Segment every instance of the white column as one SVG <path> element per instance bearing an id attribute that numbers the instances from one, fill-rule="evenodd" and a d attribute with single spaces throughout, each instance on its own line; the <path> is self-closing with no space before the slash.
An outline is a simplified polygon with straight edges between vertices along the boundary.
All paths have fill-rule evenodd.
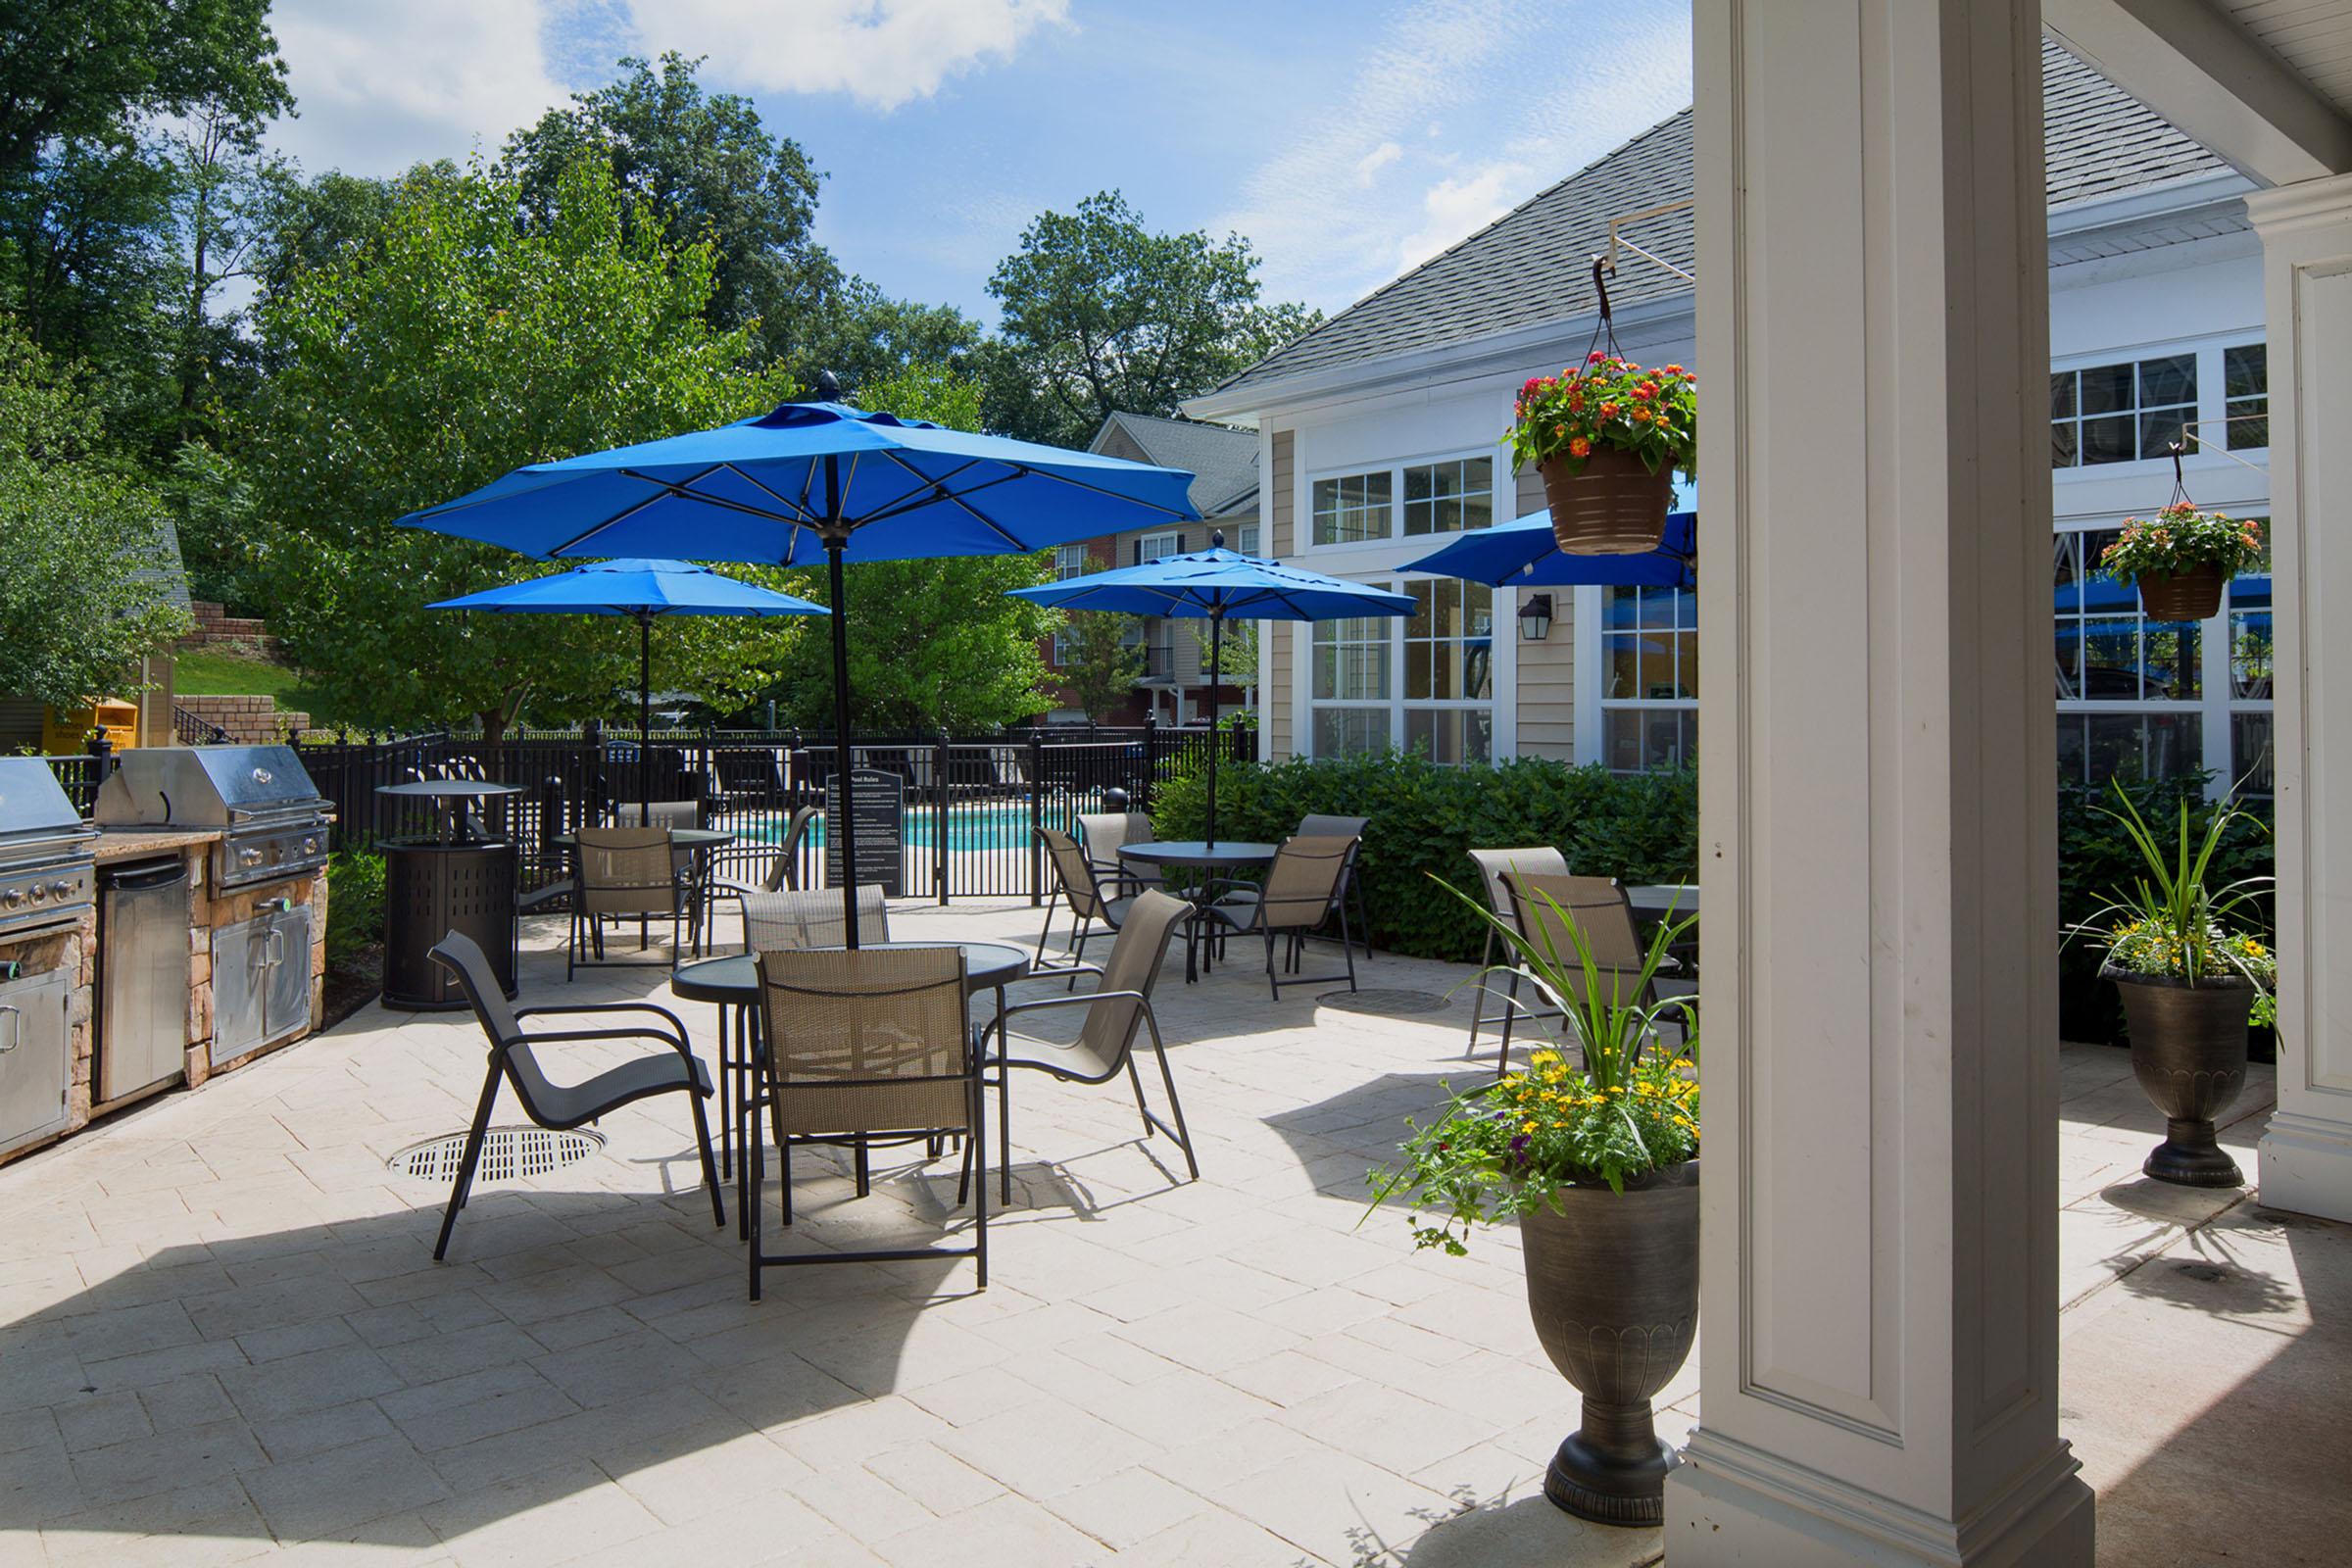
<path id="1" fill-rule="evenodd" d="M 2352 1222 L 2352 979 L 2343 962 L 2352 933 L 2352 820 L 2345 808 L 2352 782 L 2352 624 L 2323 609 L 2352 606 L 2352 446 L 2343 436 L 2352 423 L 2352 176 L 2334 176 L 2252 196 L 2247 205 L 2265 247 L 2274 566 L 2277 859 L 2280 971 L 2278 1107 L 2259 1149 L 2260 1199 L 2269 1206 Z"/>
<path id="2" fill-rule="evenodd" d="M 1671 1565 L 2088 1565 L 2093 1503 L 2057 1430 L 2055 742 L 2049 665 L 2046 243 L 2035 0 L 1699 0 L 1695 6 L 1702 468 L 1708 505 L 1701 512 L 1704 1200 L 1701 1424 L 1668 1486 L 1665 1548 Z"/>

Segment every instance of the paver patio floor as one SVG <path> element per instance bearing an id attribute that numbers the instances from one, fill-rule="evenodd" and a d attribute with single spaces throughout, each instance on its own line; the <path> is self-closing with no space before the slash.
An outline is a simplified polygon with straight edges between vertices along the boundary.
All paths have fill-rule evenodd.
<path id="1" fill-rule="evenodd" d="M 1527 1321 L 1514 1235 L 1479 1237 L 1466 1260 L 1412 1253 L 1400 1208 L 1365 1215 L 1365 1173 L 1448 1076 L 1466 1082 L 1464 968 L 1381 956 L 1363 968 L 1366 1001 L 1268 995 L 1245 961 L 1187 988 L 1171 967 L 1159 1001 L 1203 1176 L 1193 1184 L 1166 1139 L 1145 1139 L 1124 1090 L 1014 1081 L 1014 1203 L 991 1226 L 992 1285 L 974 1295 L 969 1261 L 772 1270 L 753 1304 L 733 1226 L 712 1229 L 680 1101 L 647 1101 L 606 1119 L 602 1152 L 560 1172 L 478 1188 L 444 1265 L 428 1257 L 443 1191 L 386 1168 L 397 1150 L 465 1125 L 481 1082 L 482 1041 L 469 1016 L 363 1011 L 326 1035 L 0 1171 L 0 1561 L 207 1564 L 284 1556 L 299 1561 L 898 1564 L 1634 1564 L 1656 1558 L 1658 1535 L 1580 1525 L 1541 1499 L 1542 1466 L 1576 1418 L 1574 1395 L 1544 1358 Z M 2062 1167 L 2068 1326 L 2129 1308 L 2137 1334 L 2197 1335 L 2195 1291 L 2130 1292 L 2254 1212 L 2237 1196 L 2152 1192 L 2135 1172 L 2155 1128 L 2120 1052 L 2069 1048 Z M 859 1201 L 833 1159 L 796 1155 L 798 1237 L 776 1247 L 920 1243 L 955 1225 L 953 1164 L 877 1154 L 874 1195 Z M 2095 1482 L 2128 1484 L 2178 1450 L 2127 1361 L 2086 1348 L 2069 1369 L 2068 1418 Z M 666 999 L 658 971 L 599 971 L 566 988 L 553 921 L 532 930 L 525 1000 Z M 894 935 L 1033 938 L 1027 905 L 894 909 Z M 2337 1320 L 2275 1283 L 2263 1330 L 2296 1329 L 2306 1374 L 2352 1369 Z M 1678 1439 L 1695 1411 L 1696 1359 L 1668 1391 L 1661 1428 Z M 2299 1221 L 2298 1242 L 2346 1274 L 2352 1236 Z M 2269 1102 L 2266 1068 L 2229 1136 L 2243 1162 Z M 2236 1340 L 2205 1379 L 2262 1363 Z M 708 1053 L 712 1009 L 679 1007 Z"/>

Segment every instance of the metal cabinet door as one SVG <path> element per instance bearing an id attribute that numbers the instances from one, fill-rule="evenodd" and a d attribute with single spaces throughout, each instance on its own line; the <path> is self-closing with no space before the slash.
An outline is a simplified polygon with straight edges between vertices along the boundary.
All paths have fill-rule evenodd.
<path id="1" fill-rule="evenodd" d="M 247 1053 L 264 1042 L 266 983 L 267 919 L 255 919 L 218 928 L 214 933 L 212 947 L 213 1031 L 209 1059 L 216 1065 Z"/>
<path id="2" fill-rule="evenodd" d="M 311 983 L 312 906 L 299 904 L 270 915 L 268 928 L 264 1040 L 273 1040 L 307 1026 L 311 1017 Z"/>
<path id="3" fill-rule="evenodd" d="M 15 1149 L 65 1127 L 71 1069 L 70 1029 L 67 1018 L 69 976 L 59 970 L 0 986 L 0 1152 Z"/>

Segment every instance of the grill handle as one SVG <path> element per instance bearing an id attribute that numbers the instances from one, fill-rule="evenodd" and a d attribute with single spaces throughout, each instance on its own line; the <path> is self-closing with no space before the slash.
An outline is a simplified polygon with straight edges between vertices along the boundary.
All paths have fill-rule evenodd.
<path id="1" fill-rule="evenodd" d="M 0 1055 L 12 1052 L 21 1044 L 22 1024 L 21 1008 L 13 1004 L 0 1004 L 0 1014 L 7 1017 L 9 1025 L 6 1045 L 0 1045 Z"/>

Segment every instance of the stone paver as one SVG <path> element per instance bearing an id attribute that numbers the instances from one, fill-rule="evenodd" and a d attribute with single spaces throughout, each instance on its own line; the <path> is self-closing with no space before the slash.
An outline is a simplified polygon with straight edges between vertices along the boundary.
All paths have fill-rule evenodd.
<path id="1" fill-rule="evenodd" d="M 1434 1011 L 1385 1015 L 1267 994 L 1240 963 L 1189 988 L 1171 970 L 1159 998 L 1203 1178 L 1188 1184 L 1175 1150 L 1143 1134 L 1123 1091 L 1015 1080 L 1014 1202 L 992 1223 L 992 1288 L 975 1295 L 968 1261 L 769 1271 L 764 1301 L 749 1302 L 734 1226 L 711 1228 L 680 1104 L 650 1101 L 606 1118 L 602 1152 L 559 1173 L 478 1188 L 445 1265 L 429 1261 L 441 1192 L 387 1170 L 398 1149 L 464 1126 L 478 1089 L 483 1046 L 469 1018 L 366 1010 L 334 1031 L 187 1097 L 170 1097 L 0 1174 L 0 1560 L 84 1564 L 246 1562 L 936 1564 L 1632 1564 L 1655 1558 L 1658 1537 L 1580 1525 L 1541 1500 L 1541 1469 L 1576 1407 L 1528 1327 L 1514 1235 L 1481 1236 L 1465 1260 L 1412 1254 L 1397 1211 L 1366 1212 L 1365 1171 L 1392 1152 L 1403 1120 L 1482 1070 L 1461 1057 L 1468 994 Z M 2194 1343 L 2202 1277 L 2174 1272 L 2196 1248 L 2234 1248 L 2223 1281 L 2244 1300 L 2203 1384 L 2257 1372 L 2262 1334 L 2340 1381 L 2297 1291 L 2352 1272 L 2352 1245 L 2331 1227 L 2300 1227 L 2281 1245 L 2233 1195 L 2180 1195 L 2136 1177 L 2157 1129 L 2119 1052 L 2068 1049 L 2061 1156 L 2070 1412 L 2093 1470 L 2119 1478 L 2129 1529 L 2144 1538 L 2163 1492 L 2132 1476 L 2200 1479 L 2191 1457 L 2168 1469 L 2165 1417 L 2144 1407 L 2142 1367 L 2084 1343 L 2077 1325 L 2113 1318 Z M 769 1245 L 836 1248 L 962 1232 L 951 1168 L 883 1152 L 861 1201 L 833 1157 L 796 1154 L 797 1227 L 780 1234 L 769 1191 Z M 530 933 L 525 990 L 544 1001 L 668 1000 L 659 971 L 602 971 L 565 987 L 552 922 Z M 1038 916 L 1026 905 L 893 910 L 894 935 L 1031 938 Z M 1446 994 L 1464 971 L 1382 956 L 1362 967 L 1366 989 Z M 2225 1137 L 2247 1164 L 2269 1092 L 2263 1071 Z M 1660 1426 L 1677 1436 L 1696 1411 L 1695 1361 L 1666 1394 Z M 678 1008 L 709 1052 L 712 1009 Z M 580 1071 L 619 1058 L 599 1047 L 569 1049 Z M 2261 1287 L 2288 1251 L 2302 1272 Z"/>

